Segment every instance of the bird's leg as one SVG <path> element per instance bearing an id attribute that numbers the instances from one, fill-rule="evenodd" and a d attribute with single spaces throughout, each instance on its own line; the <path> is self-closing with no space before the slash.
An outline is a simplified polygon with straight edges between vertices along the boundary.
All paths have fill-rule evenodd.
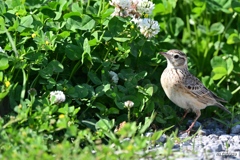
<path id="1" fill-rule="evenodd" d="M 179 128 L 180 126 L 180 125 L 185 118 L 187 114 L 188 114 L 190 110 L 188 109 L 186 109 L 185 112 L 180 121 L 178 124 Z"/>
<path id="2" fill-rule="evenodd" d="M 195 113 L 196 113 L 196 117 L 192 123 L 189 127 L 185 132 L 187 132 L 189 134 L 192 128 L 196 122 L 199 117 L 200 117 L 201 113 L 200 109 L 199 111 L 198 109 Z"/>
<path id="3" fill-rule="evenodd" d="M 188 108 L 186 111 L 185 109 L 185 112 L 179 123 L 180 124 L 181 124 L 183 120 L 184 120 L 186 116 L 189 112 Z"/>

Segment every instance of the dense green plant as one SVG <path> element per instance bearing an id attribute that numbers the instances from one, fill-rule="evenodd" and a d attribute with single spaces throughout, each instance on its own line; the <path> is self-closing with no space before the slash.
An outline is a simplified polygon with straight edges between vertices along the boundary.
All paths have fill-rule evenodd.
<path id="1" fill-rule="evenodd" d="M 228 101 L 226 105 L 229 110 L 233 112 L 232 119 L 240 114 L 239 92 L 240 56 L 239 42 L 240 44 L 239 27 L 240 2 L 236 0 L 190 0 L 186 1 L 154 0 L 155 8 L 152 15 L 140 15 L 152 18 L 160 24 L 160 31 L 155 37 L 147 38 L 141 33 L 138 26 L 129 17 L 119 16 L 110 16 L 114 11 L 114 7 L 104 0 L 99 1 L 95 0 L 68 1 L 64 0 L 52 1 L 43 0 L 39 1 L 4 0 L 0 2 L 0 75 L 0 122 L 0 147 L 0 155 L 9 158 L 19 159 L 29 155 L 29 150 L 34 149 L 31 158 L 41 157 L 47 159 L 57 159 L 73 157 L 89 158 L 97 156 L 104 160 L 105 153 L 117 160 L 114 151 L 119 151 L 126 157 L 136 157 L 136 152 L 147 148 L 150 138 L 141 136 L 146 130 L 167 128 L 177 123 L 181 114 L 179 114 L 180 109 L 167 99 L 160 85 L 159 78 L 166 65 L 165 59 L 157 53 L 173 48 L 185 51 L 189 57 L 189 67 L 192 73 L 199 77 L 206 86 Z M 50 97 L 50 93 L 55 90 L 62 91 L 66 97 L 65 103 L 56 103 L 56 97 Z M 223 123 L 225 113 L 211 112 L 218 109 L 210 106 L 205 112 L 206 117 L 213 114 Z M 124 121 L 130 121 L 120 133 L 114 133 L 113 130 Z M 168 152 L 152 153 L 169 157 L 173 140 L 168 140 Z M 133 102 L 130 108 L 126 107 L 126 101 Z M 132 140 L 121 142 L 127 137 L 132 137 Z M 156 132 L 155 138 L 160 136 L 163 132 Z M 100 151 L 92 154 L 93 150 Z M 116 146 L 111 148 L 111 143 Z"/>

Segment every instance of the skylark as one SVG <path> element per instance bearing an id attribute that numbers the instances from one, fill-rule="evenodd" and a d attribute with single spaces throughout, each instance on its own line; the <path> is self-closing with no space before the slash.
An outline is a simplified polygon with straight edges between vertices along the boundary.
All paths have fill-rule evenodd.
<path id="1" fill-rule="evenodd" d="M 186 111 L 182 119 L 184 119 L 187 114 L 191 111 L 196 113 L 196 117 L 190 126 L 186 131 L 188 134 L 201 114 L 200 110 L 205 108 L 208 106 L 217 106 L 229 113 L 231 112 L 225 108 L 220 102 L 227 102 L 219 97 L 209 90 L 202 84 L 200 80 L 191 74 L 188 70 L 187 62 L 187 58 L 185 54 L 178 50 L 173 49 L 166 52 L 159 53 L 164 56 L 167 60 L 167 66 L 163 72 L 161 76 L 161 84 L 168 98 L 174 103 Z"/>

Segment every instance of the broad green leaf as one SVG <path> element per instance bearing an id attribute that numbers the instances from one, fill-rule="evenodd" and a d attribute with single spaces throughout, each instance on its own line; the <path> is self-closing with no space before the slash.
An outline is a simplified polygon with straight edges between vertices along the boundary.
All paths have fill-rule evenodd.
<path id="1" fill-rule="evenodd" d="M 81 24 L 82 26 L 82 21 L 81 23 L 82 19 L 78 16 L 72 16 L 68 18 L 66 22 L 66 27 L 67 29 L 72 31 L 75 32 L 76 32 L 76 30 L 80 29 Z"/>
<path id="2" fill-rule="evenodd" d="M 157 93 L 155 92 L 159 89 L 158 88 L 156 85 L 152 84 L 147 84 L 143 87 L 146 88 L 146 92 L 151 96 L 155 93 Z"/>
<path id="3" fill-rule="evenodd" d="M 218 80 L 222 78 L 222 77 L 227 75 L 227 71 L 226 68 L 222 67 L 215 67 L 214 69 L 213 67 L 212 74 L 211 75 L 213 80 Z"/>
<path id="4" fill-rule="evenodd" d="M 75 115 L 79 112 L 81 108 L 80 107 L 76 107 L 78 108 L 75 108 L 74 112 L 71 114 Z"/>
<path id="5" fill-rule="evenodd" d="M 0 70 L 4 70 L 8 68 L 9 67 L 9 63 L 8 58 L 4 57 L 3 56 L 0 60 Z"/>
<path id="6" fill-rule="evenodd" d="M 164 124 L 166 124 L 167 123 L 164 118 L 160 117 L 161 116 L 156 116 L 155 120 L 159 123 Z"/>
<path id="7" fill-rule="evenodd" d="M 234 67 L 233 62 L 234 61 L 230 58 L 229 57 L 226 61 L 227 65 L 227 73 L 229 76 L 232 71 Z"/>
<path id="8" fill-rule="evenodd" d="M 147 90 L 146 88 L 146 93 L 150 96 L 154 95 L 153 94 L 153 87 L 152 86 L 148 86 Z"/>
<path id="9" fill-rule="evenodd" d="M 205 5 L 204 6 L 196 7 L 193 8 L 192 11 L 194 13 L 198 16 L 199 16 L 203 13 L 206 8 Z"/>
<path id="10" fill-rule="evenodd" d="M 81 14 L 78 12 L 72 12 L 64 14 L 63 18 L 66 19 L 73 17 L 74 19 L 74 17 L 78 19 L 79 17 L 80 19 L 80 21 L 78 22 L 81 22 L 81 18 L 80 18 Z"/>
<path id="11" fill-rule="evenodd" d="M 155 107 L 154 101 L 148 101 L 146 104 L 146 109 L 145 107 L 144 113 L 149 113 L 153 112 L 153 111 Z"/>
<path id="12" fill-rule="evenodd" d="M 177 17 L 174 17 L 170 18 L 170 19 L 168 23 L 168 31 L 175 36 L 178 36 L 181 31 L 183 30 L 184 26 L 184 22 L 181 18 Z"/>
<path id="13" fill-rule="evenodd" d="M 87 38 L 84 39 L 83 47 L 84 53 L 83 51 L 81 62 L 84 63 L 85 59 L 87 59 L 91 62 L 92 62 L 92 58 L 90 52 L 91 54 L 91 49 Z"/>
<path id="14" fill-rule="evenodd" d="M 112 129 L 114 125 L 114 122 L 106 119 L 101 119 L 95 124 L 95 128 L 98 130 L 99 129 L 105 130 L 103 131 L 108 131 Z"/>
<path id="15" fill-rule="evenodd" d="M 211 76 L 205 76 L 201 78 L 201 80 L 205 87 L 206 86 L 208 88 L 215 83 L 214 82 L 210 77 Z"/>
<path id="16" fill-rule="evenodd" d="M 73 106 L 69 106 L 68 113 L 73 113 L 75 109 L 75 107 Z"/>
<path id="17" fill-rule="evenodd" d="M 73 88 L 75 88 L 75 92 L 78 94 L 78 98 L 85 98 L 88 94 L 88 90 L 85 86 L 77 85 Z"/>
<path id="18" fill-rule="evenodd" d="M 31 26 L 33 22 L 33 19 L 31 15 L 27 15 L 29 16 L 22 17 L 18 28 L 18 31 L 21 32 L 25 29 L 28 28 L 32 28 L 32 26 Z"/>
<path id="19" fill-rule="evenodd" d="M 8 95 L 9 91 L 5 91 L 5 92 L 0 93 L 0 101 L 5 97 Z"/>
<path id="20" fill-rule="evenodd" d="M 224 100 L 229 101 L 233 96 L 230 90 L 225 89 L 227 88 L 222 87 L 222 89 L 221 87 L 219 91 L 218 89 L 218 92 L 219 96 L 223 98 Z"/>
<path id="21" fill-rule="evenodd" d="M 90 54 L 91 50 L 90 45 L 89 47 L 88 39 L 86 38 L 84 39 L 83 48 L 84 52 Z"/>
<path id="22" fill-rule="evenodd" d="M 59 113 L 68 114 L 69 112 L 69 108 L 68 104 L 65 104 L 64 107 L 59 108 L 58 111 Z"/>
<path id="23" fill-rule="evenodd" d="M 68 126 L 66 131 L 66 135 L 69 137 L 75 137 L 76 136 L 78 132 L 78 128 L 77 125 L 70 125 L 72 126 Z"/>
<path id="24" fill-rule="evenodd" d="M 89 71 L 88 74 L 88 76 L 94 84 L 99 85 L 102 83 L 100 79 L 97 77 L 96 73 Z"/>
<path id="25" fill-rule="evenodd" d="M 107 107 L 103 104 L 99 102 L 95 102 L 93 107 L 95 108 L 95 107 L 101 111 L 99 112 L 105 112 L 107 109 Z"/>
<path id="26" fill-rule="evenodd" d="M 211 64 L 212 68 L 221 67 L 225 68 L 226 70 L 227 68 L 227 64 L 225 60 L 222 59 L 224 58 L 217 56 L 213 57 L 211 60 Z"/>
<path id="27" fill-rule="evenodd" d="M 64 69 L 63 65 L 58 61 L 56 60 L 52 60 L 49 64 L 50 67 L 51 65 L 53 72 L 54 72 L 58 73 L 63 71 Z"/>
<path id="28" fill-rule="evenodd" d="M 82 20 L 81 26 L 79 26 L 81 30 L 91 30 L 95 25 L 95 20 L 91 18 L 91 17 L 87 15 L 83 15 Z"/>
<path id="29" fill-rule="evenodd" d="M 164 15 L 168 14 L 172 12 L 172 7 L 169 3 L 168 1 L 167 4 L 159 3 L 158 2 L 155 6 L 155 9 L 153 11 L 153 15 L 155 16 L 159 14 Z"/>
<path id="30" fill-rule="evenodd" d="M 6 9 L 4 2 L 5 1 L 0 1 L 0 12 L 1 14 L 5 14 L 7 10 Z"/>
<path id="31" fill-rule="evenodd" d="M 97 15 L 98 11 L 99 10 L 91 6 L 88 6 L 86 9 L 86 13 L 90 15 Z"/>
<path id="32" fill-rule="evenodd" d="M 119 114 L 119 109 L 115 108 L 116 107 L 112 107 L 107 110 L 108 114 Z"/>
<path id="33" fill-rule="evenodd" d="M 22 2 L 21 4 L 21 0 L 17 0 L 13 1 L 9 0 L 6 0 L 5 3 L 7 4 L 8 8 L 13 8 L 21 6 Z"/>
<path id="34" fill-rule="evenodd" d="M 206 26 L 202 25 L 198 25 L 197 27 L 203 34 L 207 34 L 208 32 L 208 30 Z"/>
<path id="35" fill-rule="evenodd" d="M 101 85 L 96 88 L 96 92 L 98 96 L 101 96 L 109 90 L 112 89 L 110 87 L 112 86 L 109 84 L 103 84 Z"/>
<path id="36" fill-rule="evenodd" d="M 135 78 L 136 78 L 137 81 L 141 80 L 145 77 L 147 76 L 147 72 L 145 71 L 141 71 L 143 72 L 138 73 Z"/>
<path id="37" fill-rule="evenodd" d="M 66 94 L 73 98 L 78 98 L 79 95 L 76 91 L 75 87 L 68 87 L 67 91 L 66 89 Z"/>
<path id="38" fill-rule="evenodd" d="M 130 38 L 126 38 L 118 37 L 114 37 L 113 39 L 119 42 L 125 42 L 129 40 L 130 40 Z"/>
<path id="39" fill-rule="evenodd" d="M 64 31 L 57 35 L 58 37 L 58 39 L 62 39 L 66 38 L 70 36 L 70 32 L 68 31 Z"/>
<path id="40" fill-rule="evenodd" d="M 67 44 L 65 48 L 65 51 L 66 55 L 69 59 L 74 61 L 75 60 L 80 60 L 82 57 L 83 52 L 83 48 L 82 47 L 71 44 Z"/>
<path id="41" fill-rule="evenodd" d="M 240 2 L 237 0 L 233 0 L 232 2 L 232 6 L 233 10 L 237 12 L 238 13 L 240 13 Z"/>
<path id="42" fill-rule="evenodd" d="M 53 72 L 52 67 L 48 66 L 44 68 L 39 71 L 40 76 L 45 79 L 49 79 L 53 74 Z"/>
<path id="43" fill-rule="evenodd" d="M 240 43 L 240 39 L 238 34 L 237 33 L 232 33 L 228 38 L 227 40 L 227 44 L 233 44 Z"/>
<path id="44" fill-rule="evenodd" d="M 163 133 L 169 130 L 175 126 L 171 126 L 169 127 L 159 131 L 155 132 L 154 133 L 151 138 L 151 141 L 154 143 L 161 137 Z"/>
<path id="45" fill-rule="evenodd" d="M 5 33 L 6 32 L 5 21 L 3 17 L 1 15 L 0 18 L 0 34 Z"/>
<path id="46" fill-rule="evenodd" d="M 119 32 L 120 34 L 124 29 L 123 24 L 124 26 L 124 22 L 119 19 L 119 17 L 115 17 L 117 16 L 114 17 L 110 20 L 108 25 L 109 29 L 109 36 L 114 37 L 115 37 L 119 36 Z M 103 36 L 106 37 L 106 35 Z M 106 33 L 107 35 L 107 32 Z"/>
<path id="47" fill-rule="evenodd" d="M 210 28 L 210 35 L 215 36 L 215 35 L 219 35 L 219 34 L 223 33 L 224 29 L 225 28 L 223 24 L 219 22 L 212 24 Z"/>
<path id="48" fill-rule="evenodd" d="M 82 13 L 83 11 L 84 10 L 80 7 L 78 2 L 74 2 L 74 4 L 73 2 L 71 6 L 72 12 L 75 12 Z"/>
<path id="49" fill-rule="evenodd" d="M 0 71 L 0 82 L 4 81 L 3 80 L 3 73 L 4 72 Z"/>

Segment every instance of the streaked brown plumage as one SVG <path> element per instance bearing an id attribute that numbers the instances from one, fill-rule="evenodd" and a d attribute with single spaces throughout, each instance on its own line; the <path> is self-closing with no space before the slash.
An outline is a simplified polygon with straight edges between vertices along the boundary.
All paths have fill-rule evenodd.
<path id="1" fill-rule="evenodd" d="M 173 49 L 166 52 L 160 52 L 167 60 L 167 67 L 163 72 L 161 76 L 161 84 L 165 93 L 170 100 L 180 107 L 187 111 L 183 117 L 184 119 L 186 115 L 190 111 L 196 112 L 196 117 L 193 122 L 190 126 L 186 131 L 188 134 L 201 114 L 200 110 L 205 108 L 208 106 L 217 106 L 222 109 L 229 113 L 231 113 L 219 102 L 227 102 L 219 97 L 209 90 L 202 84 L 200 80 L 191 74 L 188 70 L 187 62 L 187 58 L 185 54 L 178 50 Z"/>

